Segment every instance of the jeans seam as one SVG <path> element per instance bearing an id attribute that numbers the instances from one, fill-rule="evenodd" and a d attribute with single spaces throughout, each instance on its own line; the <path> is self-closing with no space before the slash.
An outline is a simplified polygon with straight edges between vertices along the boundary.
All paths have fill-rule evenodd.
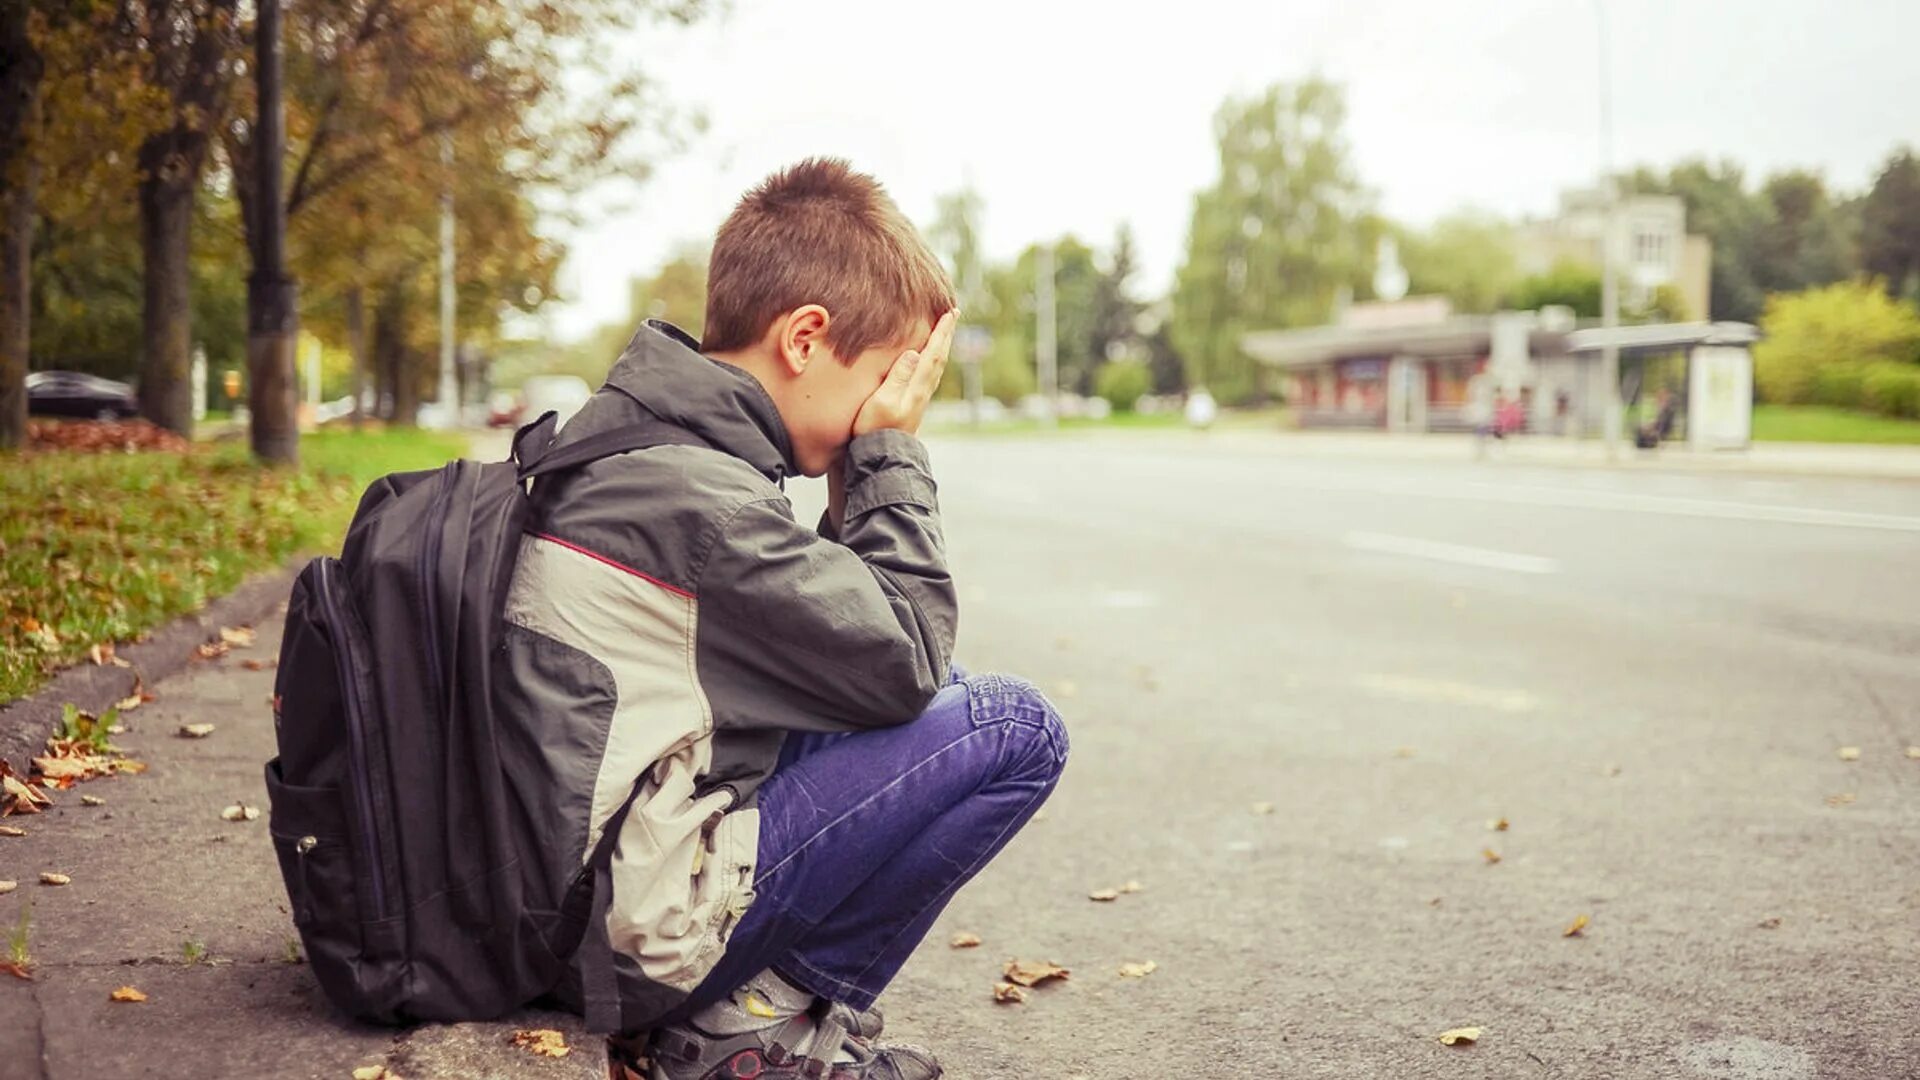
<path id="1" fill-rule="evenodd" d="M 756 877 L 755 884 L 756 892 L 761 884 L 816 842 L 823 836 L 874 801 L 887 794 L 961 743 L 989 729 L 975 728 L 964 733 L 925 757 L 915 766 L 816 830 L 805 842 L 796 847 L 777 863 Z"/>
<path id="2" fill-rule="evenodd" d="M 816 980 L 829 986 L 840 995 L 851 997 L 867 998 L 867 991 L 857 983 L 845 980 L 826 973 L 807 961 L 796 949 L 791 949 L 774 966 L 793 965 L 805 973 L 810 980 Z M 830 993 L 826 995 L 836 1001 L 842 1001 L 842 997 Z M 818 987 L 810 986 L 806 988 L 819 993 Z"/>
<path id="3" fill-rule="evenodd" d="M 1021 824 L 1034 804 L 1049 795 L 1053 785 L 1045 785 L 1032 796 L 1020 812 L 982 849 L 982 853 L 942 891 L 922 904 L 902 926 L 877 949 L 871 959 L 853 976 L 858 979 L 866 975 L 902 934 L 930 908 L 955 892 L 973 877 L 990 858 L 997 845 Z"/>

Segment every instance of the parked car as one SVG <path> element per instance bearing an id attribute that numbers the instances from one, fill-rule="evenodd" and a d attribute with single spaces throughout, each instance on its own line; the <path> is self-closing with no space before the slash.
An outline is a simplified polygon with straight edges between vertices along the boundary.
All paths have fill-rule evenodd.
<path id="1" fill-rule="evenodd" d="M 25 380 L 30 415 L 92 419 L 122 419 L 136 416 L 139 410 L 137 398 L 132 387 L 126 383 L 80 372 L 64 371 L 42 371 L 28 374 Z"/>
<path id="2" fill-rule="evenodd" d="M 495 428 L 504 428 L 515 427 L 519 425 L 524 406 L 518 394 L 512 391 L 501 390 L 491 395 L 488 405 L 487 426 Z"/>
<path id="3" fill-rule="evenodd" d="M 563 424 L 584 406 L 593 392 L 585 380 L 573 375 L 537 375 L 526 378 L 521 390 L 524 418 L 535 419 L 550 410 L 556 412 L 558 423 Z"/>

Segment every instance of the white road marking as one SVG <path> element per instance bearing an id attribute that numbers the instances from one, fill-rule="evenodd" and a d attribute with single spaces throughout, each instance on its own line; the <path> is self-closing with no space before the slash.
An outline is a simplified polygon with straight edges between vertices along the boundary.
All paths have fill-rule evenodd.
<path id="1" fill-rule="evenodd" d="M 1349 532 L 1345 539 L 1347 546 L 1364 551 L 1400 555 L 1528 574 L 1551 574 L 1559 571 L 1560 563 L 1556 559 L 1370 532 Z"/>
<path id="2" fill-rule="evenodd" d="M 1537 707 L 1538 699 L 1526 690 L 1481 686 L 1453 681 L 1401 675 L 1369 674 L 1355 680 L 1360 687 L 1387 696 L 1410 701 L 1461 705 L 1514 713 L 1531 711 Z"/>

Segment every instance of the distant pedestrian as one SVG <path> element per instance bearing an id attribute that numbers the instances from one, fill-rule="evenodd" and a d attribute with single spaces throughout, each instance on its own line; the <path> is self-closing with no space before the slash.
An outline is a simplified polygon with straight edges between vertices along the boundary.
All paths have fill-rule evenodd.
<path id="1" fill-rule="evenodd" d="M 1677 402 L 1670 389 L 1662 388 L 1657 395 L 1658 406 L 1655 418 L 1639 428 L 1636 439 L 1636 447 L 1643 449 L 1652 449 L 1671 437 L 1677 420 Z"/>

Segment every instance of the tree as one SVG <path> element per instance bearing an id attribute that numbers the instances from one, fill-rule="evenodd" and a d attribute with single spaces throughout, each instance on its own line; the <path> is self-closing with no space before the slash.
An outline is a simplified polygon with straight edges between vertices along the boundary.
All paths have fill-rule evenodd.
<path id="1" fill-rule="evenodd" d="M 945 264 L 954 285 L 963 320 L 972 326 L 988 328 L 995 315 L 985 279 L 985 261 L 979 238 L 983 199 L 970 185 L 937 198 L 934 222 L 925 232 L 929 245 Z M 948 366 L 936 395 L 947 400 L 965 396 L 965 364 L 953 363 Z"/>
<path id="2" fill-rule="evenodd" d="M 1239 350 L 1239 338 L 1247 330 L 1326 322 L 1342 289 L 1365 290 L 1374 240 L 1382 227 L 1370 212 L 1370 198 L 1353 172 L 1343 134 L 1344 98 L 1339 86 L 1316 78 L 1293 84 L 1278 84 L 1252 99 L 1229 99 L 1214 117 L 1221 171 L 1213 187 L 1195 196 L 1185 261 L 1179 270 L 1173 300 L 1173 340 L 1189 362 L 1189 378 L 1230 403 L 1259 396 L 1262 383 L 1254 362 Z"/>
<path id="3" fill-rule="evenodd" d="M 1857 259 L 1850 215 L 1830 198 L 1823 179 L 1816 173 L 1803 170 L 1789 170 L 1768 176 L 1759 193 L 1766 210 L 1764 227 L 1756 245 L 1756 277 L 1769 292 L 1792 292 L 1843 280 L 1853 272 Z"/>
<path id="4" fill-rule="evenodd" d="M 192 426 L 189 374 L 192 339 L 191 304 L 191 259 L 194 210 L 213 131 L 223 123 L 237 37 L 237 0 L 150 0 L 144 6 L 137 39 L 126 46 L 144 49 L 149 63 L 146 81 L 166 94 L 168 106 L 164 125 L 143 139 L 138 151 L 140 232 L 144 264 L 144 357 L 139 392 L 142 414 L 160 426 L 186 434 Z"/>
<path id="5" fill-rule="evenodd" d="M 1861 205 L 1861 264 L 1866 273 L 1883 278 L 1890 294 L 1920 301 L 1920 161 L 1909 148 L 1891 155 Z"/>
<path id="6" fill-rule="evenodd" d="M 634 280 L 630 298 L 631 323 L 646 319 L 663 319 L 681 328 L 697 339 L 703 335 L 709 254 L 703 246 L 683 246 L 652 275 Z M 617 350 L 607 357 L 609 364 L 617 354 Z"/>
<path id="7" fill-rule="evenodd" d="M 29 5 L 23 0 L 11 0 L 0 7 L 0 450 L 14 449 L 25 443 L 27 404 L 24 382 L 28 364 L 30 336 L 30 266 L 39 167 L 35 157 L 39 128 L 39 97 L 43 63 L 30 32 Z"/>
<path id="8" fill-rule="evenodd" d="M 1447 296 L 1456 311 L 1467 313 L 1490 313 L 1498 309 L 1518 279 L 1512 226 L 1495 216 L 1471 212 L 1460 212 L 1441 218 L 1428 230 L 1402 230 L 1399 240 L 1400 259 L 1408 274 L 1411 294 Z"/>
<path id="9" fill-rule="evenodd" d="M 1509 293 L 1506 306 L 1514 310 L 1527 311 L 1553 305 L 1570 307 L 1577 317 L 1598 318 L 1601 314 L 1603 283 L 1598 273 L 1586 264 L 1562 260 L 1545 273 L 1534 275 L 1520 281 Z"/>
<path id="10" fill-rule="evenodd" d="M 1092 306 L 1090 350 L 1097 365 L 1120 358 L 1140 359 L 1124 355 L 1136 351 L 1138 332 L 1136 325 L 1144 306 L 1132 296 L 1129 281 L 1137 269 L 1132 230 L 1124 223 L 1117 227 L 1113 245 L 1095 281 Z"/>

